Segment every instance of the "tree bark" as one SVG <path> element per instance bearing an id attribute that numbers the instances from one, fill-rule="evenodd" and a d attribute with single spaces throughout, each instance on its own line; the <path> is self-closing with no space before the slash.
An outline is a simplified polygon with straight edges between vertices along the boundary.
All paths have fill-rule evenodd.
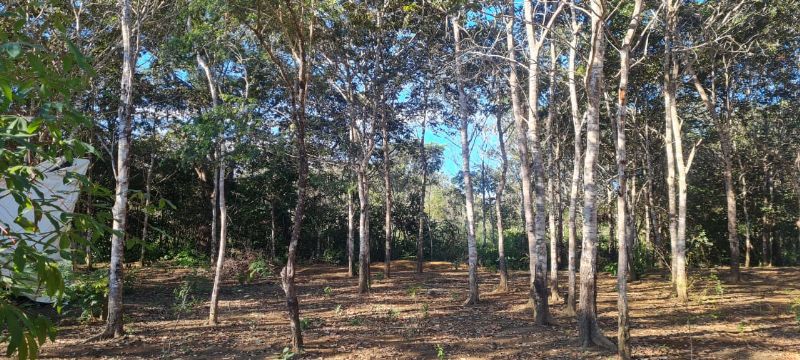
<path id="1" fill-rule="evenodd" d="M 144 211 L 141 240 L 142 242 L 140 249 L 139 267 L 143 267 L 145 260 L 146 246 L 149 224 L 149 216 L 151 201 L 151 193 L 152 171 L 155 164 L 155 157 L 152 153 L 145 177 L 145 198 Z"/>
<path id="2" fill-rule="evenodd" d="M 500 151 L 501 161 L 499 178 L 495 193 L 496 196 L 495 207 L 498 248 L 498 257 L 499 283 L 496 292 L 508 292 L 508 272 L 505 255 L 504 245 L 504 228 L 502 207 L 508 167 L 508 160 L 505 146 L 504 131 L 502 120 L 502 112 L 500 106 L 500 92 L 498 89 L 497 100 L 496 125 L 498 136 L 498 147 Z"/>
<path id="3" fill-rule="evenodd" d="M 127 195 L 129 186 L 129 163 L 130 141 L 132 129 L 133 91 L 132 85 L 135 60 L 135 56 L 132 52 L 132 46 L 130 18 L 131 7 L 130 0 L 120 0 L 120 24 L 122 36 L 123 56 L 120 96 L 117 118 L 119 124 L 117 132 L 117 167 L 115 177 L 116 182 L 114 204 L 112 208 L 112 221 L 111 252 L 109 268 L 108 314 L 105 329 L 95 338 L 109 338 L 124 335 L 123 320 L 123 290 L 124 234 L 126 230 L 128 199 Z"/>
<path id="4" fill-rule="evenodd" d="M 581 288 L 578 312 L 578 325 L 579 341 L 582 347 L 587 347 L 593 344 L 599 345 L 611 349 L 615 349 L 614 344 L 602 334 L 597 322 L 596 296 L 597 252 L 598 236 L 596 196 L 597 186 L 594 179 L 599 146 L 599 127 L 600 99 L 603 89 L 603 72 L 605 48 L 604 26 L 605 4 L 604 0 L 591 0 L 590 5 L 591 34 L 590 47 L 591 51 L 588 61 L 588 67 L 585 80 L 587 95 L 587 142 L 584 160 L 583 178 L 584 192 L 583 227 L 583 243 L 581 256 L 580 277 Z"/>
<path id="5" fill-rule="evenodd" d="M 535 249 L 534 220 L 531 195 L 531 173 L 529 158 L 529 150 L 527 133 L 528 127 L 528 123 L 523 114 L 521 101 L 518 86 L 519 87 L 516 69 L 516 58 L 513 32 L 514 22 L 514 13 L 513 15 L 514 2 L 509 0 L 510 13 L 506 25 L 506 49 L 508 53 L 508 58 L 513 60 L 509 65 L 509 86 L 511 94 L 512 105 L 517 137 L 517 146 L 520 159 L 520 176 L 522 199 L 522 210 L 525 227 L 525 232 L 528 243 L 529 253 L 531 257 L 529 269 L 531 286 L 530 297 L 531 303 L 533 303 L 533 285 L 535 269 L 534 259 Z"/>
<path id="6" fill-rule="evenodd" d="M 351 188 L 348 188 L 346 192 L 347 201 L 348 217 L 347 242 L 347 261 L 348 277 L 355 277 L 354 264 L 354 243 L 355 221 L 355 208 L 353 202 L 353 194 Z"/>
<path id="7" fill-rule="evenodd" d="M 270 202 L 270 259 L 275 262 L 276 254 L 276 236 L 275 215 L 274 202 Z"/>
<path id="8" fill-rule="evenodd" d="M 383 138 L 384 172 L 385 202 L 385 222 L 384 226 L 385 232 L 385 248 L 384 271 L 385 278 L 391 278 L 392 235 L 392 195 L 391 170 L 389 141 L 388 120 L 387 116 L 383 114 L 382 134 Z"/>
<path id="9" fill-rule="evenodd" d="M 533 223 L 534 242 L 529 241 L 529 251 L 531 279 L 531 298 L 534 305 L 534 315 L 536 324 L 544 324 L 553 323 L 548 304 L 548 291 L 546 282 L 547 274 L 547 246 L 545 241 L 546 231 L 545 192 L 545 177 L 539 137 L 538 101 L 539 95 L 538 85 L 539 69 L 538 60 L 543 41 L 552 26 L 553 22 L 563 7 L 563 3 L 559 4 L 557 9 L 551 14 L 550 19 L 539 36 L 536 36 L 534 26 L 533 5 L 528 1 L 524 1 L 524 10 L 525 26 L 529 52 L 528 61 L 528 135 L 531 143 L 530 150 L 531 170 L 534 182 L 533 191 L 534 212 Z"/>
<path id="10" fill-rule="evenodd" d="M 570 99 L 572 121 L 574 134 L 573 167 L 571 179 L 569 208 L 568 213 L 568 285 L 567 306 L 566 310 L 569 315 L 575 315 L 576 293 L 576 267 L 577 217 L 576 217 L 578 202 L 578 186 L 581 176 L 581 147 L 580 140 L 582 136 L 582 120 L 579 113 L 575 67 L 575 62 L 580 30 L 580 26 L 577 21 L 577 15 L 573 9 L 571 19 L 571 29 L 572 34 L 568 56 L 568 80 Z"/>
<path id="11" fill-rule="evenodd" d="M 227 231 L 227 213 L 225 193 L 225 168 L 221 161 L 218 168 L 219 173 L 218 175 L 219 181 L 218 188 L 220 211 L 220 237 L 219 250 L 215 267 L 215 275 L 211 295 L 209 317 L 208 322 L 211 326 L 218 324 L 218 295 L 221 284 L 225 253 L 226 249 Z M 219 159 L 223 158 L 220 153 Z"/>
<path id="12" fill-rule="evenodd" d="M 618 325 L 617 346 L 619 359 L 630 359 L 632 354 L 629 342 L 630 338 L 628 316 L 627 279 L 629 263 L 629 245 L 628 233 L 630 224 L 627 200 L 627 175 L 626 171 L 627 163 L 625 127 L 626 127 L 628 78 L 629 76 L 631 44 L 634 38 L 639 22 L 643 0 L 635 0 L 633 12 L 621 46 L 619 50 L 620 64 L 620 78 L 618 86 L 618 93 L 616 125 L 617 192 L 616 204 L 617 208 L 616 225 L 617 231 L 616 235 L 618 246 L 617 280 L 618 294 L 617 304 L 618 310 Z"/>
<path id="13" fill-rule="evenodd" d="M 371 279 L 370 272 L 370 252 L 369 229 L 369 183 L 367 178 L 366 169 L 366 165 L 362 159 L 362 163 L 357 170 L 357 176 L 359 199 L 359 279 L 358 290 L 361 295 L 369 292 Z"/>
<path id="14" fill-rule="evenodd" d="M 558 247 L 559 241 L 557 221 L 559 214 L 559 205 L 556 199 L 556 193 L 560 190 L 555 188 L 558 175 L 556 167 L 559 160 L 560 145 L 558 142 L 559 130 L 554 122 L 556 114 L 555 96 L 556 86 L 556 66 L 557 59 L 556 54 L 555 41 L 551 39 L 550 50 L 550 67 L 549 71 L 548 110 L 546 122 L 546 134 L 545 147 L 548 151 L 547 162 L 547 169 L 548 175 L 546 192 L 549 205 L 548 218 L 549 258 L 549 273 L 548 281 L 549 303 L 558 303 L 563 301 L 559 293 L 558 284 Z"/>
<path id="15" fill-rule="evenodd" d="M 422 179 L 421 179 L 419 207 L 418 212 L 418 233 L 416 247 L 417 252 L 416 271 L 418 273 L 423 273 L 424 253 L 424 231 L 425 207 L 425 201 L 427 173 L 427 162 L 425 148 L 425 137 L 427 121 L 427 90 L 425 96 L 425 107 L 422 122 L 422 131 L 420 139 L 419 151 L 420 157 L 419 163 Z"/>
<path id="16" fill-rule="evenodd" d="M 665 34 L 664 73 L 665 127 L 665 139 L 667 155 L 667 182 L 669 201 L 670 233 L 672 253 L 672 279 L 679 301 L 684 302 L 688 301 L 685 255 L 686 212 L 686 172 L 684 160 L 680 119 L 678 119 L 676 98 L 677 90 L 677 82 L 680 75 L 677 59 L 672 47 L 677 24 L 677 14 L 679 3 L 673 0 L 665 0 L 666 27 Z"/>
<path id="17" fill-rule="evenodd" d="M 460 122 L 462 168 L 465 193 L 465 205 L 468 251 L 469 293 L 464 305 L 475 305 L 479 300 L 479 296 L 477 266 L 477 249 L 474 226 L 474 206 L 473 189 L 470 168 L 470 148 L 468 110 L 467 98 L 464 88 L 461 65 L 461 56 L 460 33 L 461 29 L 459 17 L 457 16 L 452 19 L 452 24 L 455 50 L 454 51 Z"/>

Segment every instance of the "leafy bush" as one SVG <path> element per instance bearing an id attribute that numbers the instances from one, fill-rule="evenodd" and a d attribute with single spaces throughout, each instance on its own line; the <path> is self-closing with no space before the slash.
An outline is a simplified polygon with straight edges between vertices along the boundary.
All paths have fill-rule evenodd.
<path id="1" fill-rule="evenodd" d="M 208 265 L 209 261 L 208 257 L 203 254 L 198 254 L 195 250 L 185 249 L 179 252 L 172 257 L 173 262 L 178 266 L 188 268 L 204 267 Z"/>
<path id="2" fill-rule="evenodd" d="M 55 301 L 57 312 L 64 302 L 66 289 L 63 272 L 50 256 L 61 252 L 68 259 L 67 247 L 72 241 L 83 249 L 88 243 L 82 233 L 89 230 L 96 234 L 106 233 L 109 227 L 92 216 L 53 210 L 53 198 L 43 198 L 36 187 L 44 175 L 36 166 L 45 162 L 56 164 L 72 161 L 89 153 L 98 154 L 90 145 L 70 137 L 93 125 L 76 110 L 72 99 L 82 93 L 93 72 L 87 60 L 70 39 L 70 17 L 59 11 L 52 11 L 50 2 L 26 2 L 25 6 L 3 5 L 0 14 L 3 19 L 0 34 L 0 147 L 0 197 L 14 200 L 16 207 L 5 209 L 17 216 L 7 223 L 1 221 L 3 257 L 0 280 L 4 285 L 0 295 L 0 343 L 7 343 L 6 356 L 16 354 L 19 359 L 37 358 L 39 348 L 47 339 L 54 340 L 55 330 L 51 322 L 42 316 L 27 313 L 10 300 L 14 297 L 33 294 L 45 295 Z M 67 172 L 64 182 L 78 182 L 88 190 L 95 189 L 85 176 Z M 48 222 L 54 227 L 53 236 L 45 236 L 40 226 Z"/>
<path id="3" fill-rule="evenodd" d="M 78 317 L 82 320 L 89 320 L 104 316 L 104 309 L 107 303 L 108 289 L 108 283 L 107 270 L 97 270 L 93 272 L 85 275 L 73 275 L 72 279 L 67 279 L 66 296 L 66 301 L 67 313 L 80 311 Z"/>
<path id="4" fill-rule="evenodd" d="M 271 275 L 272 275 L 272 271 L 268 262 L 268 261 L 262 258 L 258 258 L 258 259 L 252 262 L 248 266 L 248 271 L 239 275 L 238 278 L 240 284 L 249 283 L 255 280 L 264 279 Z"/>
<path id="5" fill-rule="evenodd" d="M 326 263 L 334 265 L 339 265 L 343 263 L 344 257 L 344 252 L 340 249 L 336 249 L 328 248 L 324 250 L 321 260 Z"/>

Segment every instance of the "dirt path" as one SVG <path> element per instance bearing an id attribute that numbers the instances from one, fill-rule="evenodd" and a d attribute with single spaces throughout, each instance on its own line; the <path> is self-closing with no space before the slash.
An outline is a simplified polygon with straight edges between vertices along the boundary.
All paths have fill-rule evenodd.
<path id="1" fill-rule="evenodd" d="M 304 334 L 306 350 L 303 358 L 353 359 L 436 359 L 438 348 L 450 359 L 607 359 L 615 354 L 601 349 L 583 350 L 577 347 L 575 321 L 565 313 L 563 303 L 552 307 L 558 325 L 545 327 L 533 325 L 531 309 L 527 305 L 527 275 L 523 272 L 513 273 L 510 294 L 491 294 L 497 275 L 481 272 L 481 304 L 463 308 L 467 277 L 466 269 L 455 270 L 449 263 L 427 263 L 425 275 L 415 275 L 411 261 L 394 262 L 393 278 L 374 280 L 371 296 L 357 295 L 357 280 L 347 278 L 344 268 L 318 265 L 299 271 L 301 314 L 308 326 Z M 133 275 L 133 289 L 126 289 L 126 338 L 84 345 L 83 340 L 99 329 L 100 323 L 82 324 L 72 319 L 61 320 L 57 342 L 45 345 L 40 357 L 51 359 L 93 358 L 117 359 L 155 358 L 174 359 L 272 359 L 278 357 L 289 339 L 282 291 L 275 280 L 243 285 L 234 281 L 226 284 L 220 295 L 220 325 L 214 328 L 204 325 L 207 314 L 207 290 L 202 285 L 195 296 L 201 301 L 187 312 L 176 313 L 174 290 L 187 279 L 208 279 L 208 273 L 174 268 L 145 268 Z M 632 347 L 635 357 L 655 359 L 800 359 L 800 326 L 790 310 L 791 301 L 800 301 L 800 268 L 774 268 L 770 269 L 743 269 L 743 284 L 732 285 L 716 281 L 715 270 L 693 273 L 691 299 L 689 305 L 680 305 L 670 296 L 669 283 L 656 274 L 632 283 L 630 289 Z M 608 336 L 616 336 L 616 306 L 615 279 L 603 273 L 599 280 L 598 308 L 601 326 Z M 375 264 L 373 274 L 380 274 L 382 264 Z"/>

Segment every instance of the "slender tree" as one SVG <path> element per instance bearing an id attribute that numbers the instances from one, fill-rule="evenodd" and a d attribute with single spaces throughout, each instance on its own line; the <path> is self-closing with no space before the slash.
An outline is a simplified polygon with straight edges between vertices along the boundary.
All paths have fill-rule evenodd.
<path id="1" fill-rule="evenodd" d="M 576 291 L 576 270 L 577 212 L 581 166 L 581 154 L 582 150 L 581 143 L 583 120 L 580 116 L 579 112 L 576 77 L 576 56 L 581 27 L 578 22 L 575 7 L 571 5 L 571 38 L 569 47 L 567 69 L 571 115 L 574 136 L 573 167 L 571 178 L 569 207 L 568 214 L 568 280 L 567 313 L 575 315 Z"/>
<path id="2" fill-rule="evenodd" d="M 603 71 L 606 42 L 605 37 L 605 0 L 590 0 L 589 18 L 591 25 L 590 48 L 590 54 L 588 58 L 585 85 L 587 96 L 586 122 L 587 126 L 587 138 L 583 172 L 584 201 L 583 218 L 583 235 L 580 270 L 580 298 L 578 312 L 578 329 L 580 344 L 584 347 L 594 344 L 613 349 L 615 348 L 614 344 L 602 334 L 597 322 L 596 293 L 598 229 L 597 225 L 597 186 L 595 182 L 596 164 L 599 148 L 599 129 L 600 99 L 603 89 Z"/>
<path id="3" fill-rule="evenodd" d="M 475 305 L 479 300 L 478 278 L 477 267 L 477 250 L 475 234 L 473 188 L 470 169 L 470 149 L 469 118 L 467 98 L 464 88 L 462 72 L 461 31 L 460 16 L 456 15 L 451 19 L 454 39 L 454 52 L 459 114 L 461 141 L 461 152 L 462 168 L 465 196 L 465 207 L 468 253 L 469 281 L 469 293 L 464 305 Z"/>
<path id="4" fill-rule="evenodd" d="M 95 338 L 100 339 L 124 335 L 123 320 L 123 285 L 124 239 L 127 221 L 128 192 L 129 182 L 129 157 L 132 128 L 133 94 L 133 75 L 136 56 L 132 51 L 131 16 L 131 7 L 130 0 L 120 0 L 119 5 L 122 40 L 122 70 L 120 92 L 120 98 L 117 117 L 117 153 L 115 177 L 116 182 L 114 204 L 112 208 L 112 216 L 111 257 L 109 265 L 109 279 L 108 308 L 105 329 Z"/>
<path id="5" fill-rule="evenodd" d="M 616 142 L 617 182 L 616 206 L 617 210 L 616 219 L 616 235 L 618 247 L 617 277 L 618 299 L 617 303 L 618 307 L 618 359 L 628 359 L 632 357 L 629 341 L 630 335 L 629 331 L 627 285 L 629 251 L 628 234 L 630 221 L 628 212 L 627 195 L 628 190 L 626 169 L 628 164 L 626 149 L 626 136 L 625 132 L 628 103 L 627 97 L 630 66 L 630 56 L 632 44 L 639 24 L 643 0 L 635 0 L 633 10 L 621 45 L 618 50 L 620 63 L 616 119 Z"/>
<path id="6" fill-rule="evenodd" d="M 546 282 L 547 274 L 547 246 L 545 242 L 546 228 L 545 195 L 545 174 L 541 151 L 538 107 L 539 97 L 539 54 L 546 38 L 554 23 L 564 6 L 564 2 L 559 2 L 553 11 L 549 4 L 543 5 L 544 11 L 540 19 L 548 19 L 537 36 L 536 31 L 533 4 L 528 1 L 524 1 L 524 14 L 528 51 L 528 137 L 530 141 L 530 164 L 533 177 L 533 200 L 535 209 L 533 219 L 533 238 L 528 239 L 530 266 L 531 299 L 534 306 L 534 317 L 537 324 L 553 323 L 548 304 L 548 291 Z"/>

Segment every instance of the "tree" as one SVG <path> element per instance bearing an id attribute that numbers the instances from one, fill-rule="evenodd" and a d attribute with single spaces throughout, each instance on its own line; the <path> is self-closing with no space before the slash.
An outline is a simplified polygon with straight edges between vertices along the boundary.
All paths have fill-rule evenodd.
<path id="1" fill-rule="evenodd" d="M 300 239 L 304 215 L 309 172 L 306 145 L 307 110 L 306 106 L 311 68 L 311 52 L 315 34 L 316 14 L 313 1 L 303 1 L 294 3 L 275 1 L 258 2 L 254 13 L 245 8 L 248 20 L 254 22 L 247 24 L 255 34 L 263 50 L 278 69 L 286 91 L 290 97 L 291 122 L 294 129 L 294 142 L 298 173 L 296 186 L 297 192 L 297 201 L 294 211 L 294 220 L 292 224 L 286 264 L 281 271 L 282 286 L 286 296 L 286 300 L 291 329 L 292 351 L 299 352 L 303 345 L 299 305 L 295 283 L 295 270 L 298 244 Z M 288 52 L 290 61 L 284 55 L 283 51 Z"/>
<path id="2" fill-rule="evenodd" d="M 573 168 L 571 176 L 570 197 L 568 215 L 568 280 L 567 313 L 575 315 L 576 264 L 575 259 L 576 255 L 577 229 L 577 207 L 580 176 L 581 148 L 580 141 L 582 134 L 583 120 L 580 116 L 579 112 L 576 77 L 576 67 L 575 63 L 579 38 L 581 27 L 578 22 L 573 0 L 571 8 L 571 37 L 568 54 L 568 62 L 567 69 L 571 115 L 574 136 L 573 145 Z"/>
<path id="3" fill-rule="evenodd" d="M 629 263 L 629 245 L 628 241 L 629 219 L 627 196 L 627 175 L 626 170 L 628 163 L 626 151 L 626 137 L 625 132 L 628 103 L 627 98 L 631 48 L 639 23 L 642 11 L 642 0 L 635 0 L 629 22 L 619 50 L 620 64 L 616 121 L 616 160 L 617 164 L 616 235 L 618 247 L 617 278 L 618 298 L 617 302 L 618 308 L 618 358 L 623 359 L 630 359 L 632 356 L 629 341 L 630 336 L 628 318 L 627 279 Z"/>
<path id="4" fill-rule="evenodd" d="M 114 204 L 112 208 L 113 223 L 112 227 L 113 231 L 111 239 L 111 259 L 109 265 L 109 280 L 108 313 L 105 329 L 96 338 L 100 339 L 120 336 L 124 335 L 123 320 L 123 272 L 124 250 L 124 234 L 126 230 L 128 197 L 129 173 L 129 154 L 132 128 L 133 94 L 133 72 L 137 57 L 132 51 L 131 20 L 130 14 L 131 10 L 130 0 L 119 0 L 120 25 L 122 36 L 122 67 L 120 99 L 117 118 L 119 124 L 117 135 L 117 155 L 115 177 L 116 183 Z"/>
<path id="5" fill-rule="evenodd" d="M 462 168 L 465 196 L 466 226 L 468 250 L 469 274 L 469 293 L 464 305 L 471 305 L 477 304 L 479 297 L 477 266 L 477 250 L 474 226 L 474 208 L 473 189 L 470 168 L 470 154 L 471 148 L 470 143 L 469 120 L 467 98 L 464 88 L 462 72 L 461 34 L 460 15 L 455 15 L 451 20 L 453 32 L 456 85 L 458 94 L 458 102 L 461 142 L 461 152 Z"/>
<path id="6" fill-rule="evenodd" d="M 590 4 L 589 17 L 591 25 L 590 56 L 588 57 L 585 84 L 587 99 L 586 122 L 587 126 L 583 176 L 584 200 L 581 262 L 580 269 L 580 298 L 578 312 L 578 330 L 580 343 L 584 347 L 594 344 L 613 349 L 615 345 L 602 334 L 597 322 L 596 297 L 597 253 L 598 234 L 597 221 L 597 207 L 596 202 L 597 184 L 595 183 L 596 163 L 599 147 L 599 130 L 600 98 L 603 87 L 603 71 L 606 42 L 605 37 L 605 0 L 592 0 Z"/>
<path id="7" fill-rule="evenodd" d="M 548 17 L 549 6 L 544 6 L 545 11 L 540 19 L 548 19 L 541 29 L 540 34 L 536 36 L 533 5 L 528 1 L 524 1 L 524 10 L 525 26 L 528 44 L 528 137 L 531 143 L 530 158 L 530 164 L 534 182 L 533 193 L 533 198 L 535 209 L 533 219 L 533 238 L 528 237 L 529 247 L 531 294 L 531 299 L 534 306 L 534 315 L 536 324 L 545 324 L 554 322 L 549 312 L 546 280 L 547 276 L 547 253 L 545 239 L 546 226 L 545 199 L 545 178 L 539 133 L 540 124 L 538 111 L 539 93 L 539 54 L 546 37 L 564 6 L 561 1 Z"/>

